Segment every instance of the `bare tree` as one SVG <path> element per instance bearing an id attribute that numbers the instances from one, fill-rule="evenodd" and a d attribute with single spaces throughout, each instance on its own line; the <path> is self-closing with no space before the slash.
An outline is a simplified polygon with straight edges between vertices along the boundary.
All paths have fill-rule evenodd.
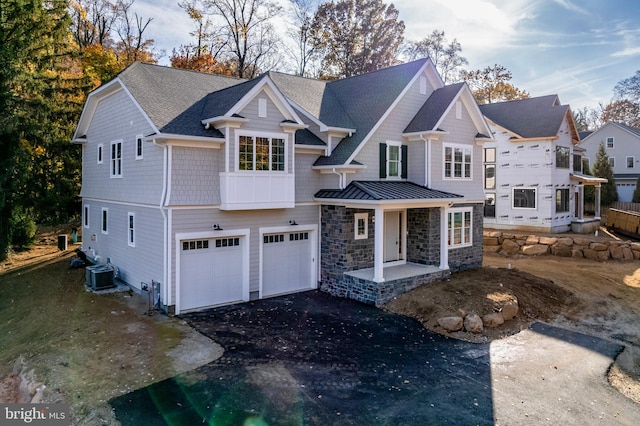
<path id="1" fill-rule="evenodd" d="M 292 20 L 292 27 L 287 32 L 294 45 L 293 49 L 286 48 L 286 50 L 296 64 L 295 74 L 302 76 L 315 75 L 311 73 L 309 68 L 313 66 L 314 60 L 318 58 L 317 51 L 317 46 L 312 35 L 311 26 L 318 7 L 318 0 L 290 0 Z"/>
<path id="2" fill-rule="evenodd" d="M 106 48 L 112 47 L 113 43 L 111 36 L 111 32 L 114 25 L 118 18 L 119 2 L 114 3 L 107 0 L 72 0 L 69 5 L 69 14 L 72 20 L 71 29 L 74 40 L 80 48 L 98 44 Z"/>
<path id="3" fill-rule="evenodd" d="M 277 3 L 267 0 L 203 0 L 204 12 L 217 16 L 222 19 L 221 35 L 224 46 L 222 52 L 237 62 L 237 76 L 241 78 L 252 78 L 262 69 L 271 67 L 276 63 L 274 57 L 280 42 L 279 38 L 271 22 L 274 18 L 280 14 L 282 9 Z"/>
<path id="4" fill-rule="evenodd" d="M 460 54 L 462 50 L 461 45 L 455 38 L 449 42 L 446 40 L 444 31 L 434 30 L 429 36 L 419 41 L 409 41 L 405 49 L 405 53 L 409 60 L 413 60 L 425 57 L 429 57 L 438 71 L 445 84 L 457 81 L 461 79 L 461 67 L 468 64 L 468 60 Z"/>
<path id="5" fill-rule="evenodd" d="M 132 17 L 131 7 L 135 0 L 131 0 L 128 2 L 120 2 L 119 15 L 119 19 L 117 25 L 117 33 L 119 37 L 119 41 L 116 48 L 116 53 L 122 63 L 126 66 L 136 61 L 151 62 L 156 62 L 155 56 L 152 50 L 154 40 L 144 38 L 144 32 L 153 19 L 151 18 L 143 18 L 134 12 Z"/>

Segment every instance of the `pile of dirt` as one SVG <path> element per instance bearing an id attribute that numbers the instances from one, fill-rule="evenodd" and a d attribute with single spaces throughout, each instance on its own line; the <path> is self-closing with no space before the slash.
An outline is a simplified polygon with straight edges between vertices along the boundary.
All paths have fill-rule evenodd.
<path id="1" fill-rule="evenodd" d="M 561 314 L 577 308 L 580 303 L 574 294 L 551 281 L 516 269 L 483 267 L 479 269 L 452 274 L 449 280 L 423 286 L 395 298 L 383 306 L 386 310 L 415 318 L 422 322 L 426 328 L 441 334 L 472 342 L 484 342 L 514 334 L 528 327 L 535 321 L 549 322 Z M 459 316 L 475 313 L 481 317 L 499 310 L 501 303 L 517 299 L 519 307 L 518 316 L 497 327 L 491 328 L 485 327 L 481 335 L 463 331 L 449 332 L 440 326 L 437 320 L 442 317 Z"/>

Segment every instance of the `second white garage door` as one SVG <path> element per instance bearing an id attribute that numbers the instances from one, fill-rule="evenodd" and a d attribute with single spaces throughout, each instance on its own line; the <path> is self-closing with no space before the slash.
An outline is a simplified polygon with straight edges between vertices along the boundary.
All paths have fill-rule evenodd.
<path id="1" fill-rule="evenodd" d="M 180 311 L 195 309 L 235 302 L 243 300 L 243 280 L 244 274 L 242 245 L 246 240 L 242 237 L 232 237 L 228 238 L 219 238 L 183 241 L 181 242 L 180 277 Z"/>
<path id="2" fill-rule="evenodd" d="M 309 231 L 300 232 L 288 232 L 264 234 L 262 244 L 262 280 L 261 297 L 265 297 L 317 288 L 315 276 L 314 241 L 313 232 Z"/>

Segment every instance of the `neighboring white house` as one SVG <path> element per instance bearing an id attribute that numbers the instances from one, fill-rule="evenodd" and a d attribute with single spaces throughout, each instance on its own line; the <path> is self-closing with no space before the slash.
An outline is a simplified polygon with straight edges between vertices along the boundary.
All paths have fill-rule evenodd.
<path id="1" fill-rule="evenodd" d="M 82 145 L 83 249 L 94 262 L 115 264 L 120 280 L 139 290 L 143 283 L 159 282 L 161 304 L 167 312 L 179 312 L 318 288 L 332 294 L 378 305 L 417 285 L 447 277 L 449 272 L 482 266 L 483 189 L 482 143 L 490 139 L 490 131 L 466 84 L 444 85 L 429 58 L 350 78 L 329 82 L 270 72 L 248 81 L 137 62 L 89 95 L 72 142 Z"/>
<path id="2" fill-rule="evenodd" d="M 604 145 L 612 168 L 620 201 L 631 202 L 636 186 L 637 180 L 640 175 L 640 129 L 633 128 L 620 123 L 608 122 L 597 130 L 591 133 L 581 141 L 580 146 L 585 149 L 585 155 L 588 159 L 590 169 L 592 168 L 600 145 Z"/>
<path id="3" fill-rule="evenodd" d="M 554 233 L 570 231 L 586 232 L 599 225 L 599 210 L 593 219 L 584 218 L 584 185 L 595 185 L 598 198 L 601 183 L 607 180 L 584 175 L 582 171 L 581 151 L 577 146 L 579 137 L 569 105 L 561 105 L 556 94 L 539 97 L 479 106 L 490 126 L 494 140 L 483 145 L 484 186 L 487 199 L 484 216 L 484 226 L 490 228 L 550 232 Z"/>

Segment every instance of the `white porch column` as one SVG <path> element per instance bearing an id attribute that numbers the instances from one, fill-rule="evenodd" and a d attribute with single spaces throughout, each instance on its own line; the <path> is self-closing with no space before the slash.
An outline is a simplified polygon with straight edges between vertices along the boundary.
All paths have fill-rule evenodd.
<path id="1" fill-rule="evenodd" d="M 448 260 L 448 237 L 447 214 L 447 208 L 443 206 L 444 207 L 440 207 L 440 213 L 441 217 L 440 224 L 440 269 L 449 269 Z"/>
<path id="2" fill-rule="evenodd" d="M 379 206 L 375 208 L 375 213 L 374 217 L 375 223 L 374 243 L 375 247 L 374 252 L 374 274 L 373 281 L 379 283 L 384 281 L 383 271 L 384 255 L 384 211 L 382 207 Z"/>
<path id="3" fill-rule="evenodd" d="M 578 203 L 578 218 L 577 216 L 578 221 L 582 221 L 584 218 L 584 185 L 579 183 L 578 188 L 578 200 L 576 200 Z"/>
<path id="4" fill-rule="evenodd" d="M 601 209 L 600 205 L 601 201 L 601 185 L 599 184 L 595 186 L 595 217 L 596 219 L 600 219 Z"/>

